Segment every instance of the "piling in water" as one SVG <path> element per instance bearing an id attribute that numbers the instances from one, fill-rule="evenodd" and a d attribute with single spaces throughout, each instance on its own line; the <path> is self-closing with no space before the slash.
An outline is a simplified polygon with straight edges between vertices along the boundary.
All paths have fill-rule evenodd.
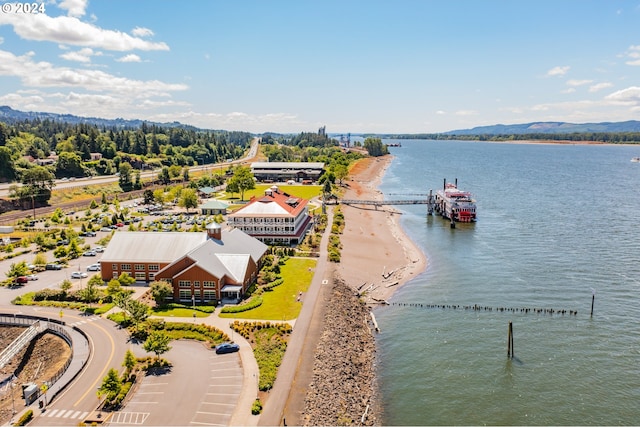
<path id="1" fill-rule="evenodd" d="M 514 357 L 514 349 L 513 334 L 513 330 L 512 323 L 510 320 L 508 328 L 508 346 L 507 355 L 510 359 Z"/>

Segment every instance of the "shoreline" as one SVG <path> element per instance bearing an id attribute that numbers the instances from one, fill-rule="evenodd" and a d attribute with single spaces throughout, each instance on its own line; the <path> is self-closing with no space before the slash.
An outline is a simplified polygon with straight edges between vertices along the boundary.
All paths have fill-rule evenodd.
<path id="1" fill-rule="evenodd" d="M 368 305 L 378 304 L 391 298 L 396 291 L 410 280 L 426 270 L 428 263 L 427 257 L 406 233 L 400 223 L 402 213 L 391 206 L 374 207 L 369 205 L 340 205 L 345 218 L 345 227 L 340 239 L 343 246 L 341 261 L 336 266 L 336 273 L 356 292 L 365 292 L 365 298 Z M 392 154 L 380 157 L 368 157 L 360 160 L 350 169 L 350 179 L 345 183 L 344 199 L 383 200 L 383 194 L 378 188 L 387 169 L 393 160 Z"/>

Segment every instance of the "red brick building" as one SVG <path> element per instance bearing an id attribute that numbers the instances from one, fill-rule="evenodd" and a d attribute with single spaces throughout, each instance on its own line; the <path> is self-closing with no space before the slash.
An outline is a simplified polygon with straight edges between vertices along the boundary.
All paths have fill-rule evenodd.
<path id="1" fill-rule="evenodd" d="M 216 300 L 239 300 L 256 278 L 262 257 L 268 248 L 265 244 L 237 229 L 223 230 L 219 224 L 212 223 L 207 226 L 207 233 L 179 232 L 160 233 L 138 232 L 119 232 L 115 233 L 100 262 L 102 279 L 106 281 L 116 278 L 122 273 L 127 273 L 139 281 L 149 282 L 156 280 L 164 280 L 172 284 L 174 300 L 184 302 L 208 302 Z"/>

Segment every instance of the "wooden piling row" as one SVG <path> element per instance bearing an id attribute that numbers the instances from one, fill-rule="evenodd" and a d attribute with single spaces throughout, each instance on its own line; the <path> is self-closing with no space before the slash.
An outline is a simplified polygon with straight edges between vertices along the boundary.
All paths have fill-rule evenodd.
<path id="1" fill-rule="evenodd" d="M 384 301 L 385 304 L 395 306 L 413 307 L 422 308 L 448 309 L 493 312 L 505 312 L 530 314 L 569 315 L 577 316 L 577 310 L 556 309 L 550 308 L 533 308 L 521 307 L 517 308 L 511 307 L 493 307 L 476 305 L 464 305 L 464 306 L 452 304 L 435 304 L 413 303 L 406 303 L 396 302 L 390 303 Z"/>

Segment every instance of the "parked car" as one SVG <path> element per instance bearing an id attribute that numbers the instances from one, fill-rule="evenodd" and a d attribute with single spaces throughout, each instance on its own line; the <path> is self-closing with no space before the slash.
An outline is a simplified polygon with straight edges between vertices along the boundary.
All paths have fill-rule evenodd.
<path id="1" fill-rule="evenodd" d="M 101 265 L 97 263 L 96 264 L 92 264 L 88 266 L 86 270 L 89 271 L 101 271 Z"/>
<path id="2" fill-rule="evenodd" d="M 79 234 L 83 237 L 95 237 L 96 235 L 96 233 L 92 231 L 89 231 Z"/>
<path id="3" fill-rule="evenodd" d="M 99 246 L 93 249 L 93 250 L 98 253 L 100 253 L 104 252 L 105 248 L 101 246 Z"/>
<path id="4" fill-rule="evenodd" d="M 29 274 L 31 275 L 27 275 L 26 277 L 29 281 L 33 281 L 38 280 L 39 277 L 35 274 Z"/>
<path id="5" fill-rule="evenodd" d="M 111 232 L 112 230 L 111 228 L 107 227 L 103 227 L 99 230 L 102 232 Z"/>
<path id="6" fill-rule="evenodd" d="M 85 252 L 84 251 L 83 256 L 96 256 L 97 254 L 94 250 L 90 250 Z"/>
<path id="7" fill-rule="evenodd" d="M 58 246 L 68 245 L 69 244 L 69 240 L 65 239 L 59 241 L 55 244 Z"/>
<path id="8" fill-rule="evenodd" d="M 15 283 L 19 284 L 23 284 L 28 283 L 28 278 L 25 276 L 20 276 L 15 278 Z"/>
<path id="9" fill-rule="evenodd" d="M 61 270 L 62 268 L 63 267 L 59 264 L 53 263 L 49 263 L 45 265 L 45 269 L 48 270 Z"/>
<path id="10" fill-rule="evenodd" d="M 222 354 L 235 352 L 239 351 L 239 345 L 235 343 L 223 343 L 215 346 L 215 350 L 216 354 Z"/>
<path id="11" fill-rule="evenodd" d="M 73 279 L 77 279 L 84 278 L 88 277 L 87 273 L 78 271 L 76 271 L 71 273 L 71 278 Z"/>

